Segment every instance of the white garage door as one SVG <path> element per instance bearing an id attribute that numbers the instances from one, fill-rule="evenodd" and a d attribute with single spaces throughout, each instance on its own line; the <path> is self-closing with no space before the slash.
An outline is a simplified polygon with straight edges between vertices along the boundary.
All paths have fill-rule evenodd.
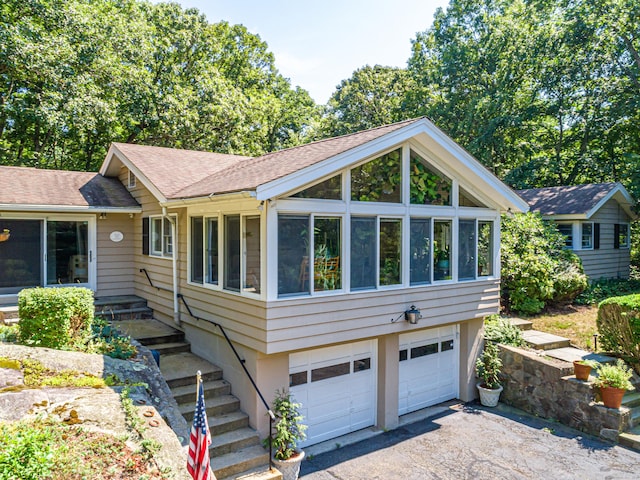
<path id="1" fill-rule="evenodd" d="M 304 447 L 373 425 L 375 421 L 376 389 L 376 354 L 374 341 L 365 341 L 344 345 L 330 347 L 292 354 L 289 358 L 290 372 L 290 391 L 295 399 L 302 404 L 301 412 L 305 417 L 304 422 L 307 426 L 307 440 L 299 445 Z"/>
<path id="2" fill-rule="evenodd" d="M 458 365 L 459 349 L 456 325 L 408 333 L 400 335 L 399 390 L 399 415 L 404 414 L 451 399 L 458 397 Z"/>

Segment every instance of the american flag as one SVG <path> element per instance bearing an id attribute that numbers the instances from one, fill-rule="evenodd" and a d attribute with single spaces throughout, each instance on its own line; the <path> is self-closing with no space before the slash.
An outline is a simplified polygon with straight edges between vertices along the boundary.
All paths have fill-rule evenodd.
<path id="1" fill-rule="evenodd" d="M 211 443 L 211 439 L 204 402 L 204 389 L 201 381 L 197 381 L 199 385 L 196 406 L 193 423 L 190 434 L 190 438 L 187 463 L 187 469 L 194 480 L 216 480 L 211 470 L 210 466 L 209 447 Z"/>

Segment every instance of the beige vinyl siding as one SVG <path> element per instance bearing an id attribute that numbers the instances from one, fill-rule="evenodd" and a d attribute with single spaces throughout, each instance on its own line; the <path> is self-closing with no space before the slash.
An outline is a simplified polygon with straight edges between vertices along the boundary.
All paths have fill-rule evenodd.
<path id="1" fill-rule="evenodd" d="M 134 240 L 133 224 L 134 220 L 130 218 L 128 214 L 122 214 L 108 213 L 105 219 L 97 219 L 96 224 L 97 235 L 96 250 L 97 270 L 97 283 L 96 296 L 100 297 L 132 294 L 134 290 L 134 275 L 133 266 L 135 245 Z M 123 233 L 123 239 L 119 242 L 110 241 L 110 234 L 115 231 Z"/>
<path id="2" fill-rule="evenodd" d="M 630 251 L 629 247 L 614 249 L 614 224 L 629 223 L 630 219 L 616 201 L 612 199 L 607 202 L 589 221 L 600 224 L 600 248 L 592 250 L 576 250 L 577 255 L 582 259 L 584 271 L 590 279 L 606 278 L 629 277 Z"/>

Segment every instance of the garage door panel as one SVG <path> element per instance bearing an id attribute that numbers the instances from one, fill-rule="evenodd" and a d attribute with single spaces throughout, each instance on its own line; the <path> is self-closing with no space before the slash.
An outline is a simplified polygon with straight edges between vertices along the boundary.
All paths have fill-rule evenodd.
<path id="1" fill-rule="evenodd" d="M 342 345 L 298 353 L 290 355 L 290 374 L 307 371 L 308 382 L 291 385 L 290 390 L 295 399 L 302 403 L 301 413 L 307 426 L 307 440 L 301 443 L 302 447 L 316 443 L 375 424 L 375 365 L 375 341 L 365 341 L 352 344 Z"/>
<path id="2" fill-rule="evenodd" d="M 459 349 L 456 338 L 457 327 L 454 325 L 407 333 L 400 336 L 399 389 L 399 414 L 405 414 L 458 396 L 458 355 Z"/>

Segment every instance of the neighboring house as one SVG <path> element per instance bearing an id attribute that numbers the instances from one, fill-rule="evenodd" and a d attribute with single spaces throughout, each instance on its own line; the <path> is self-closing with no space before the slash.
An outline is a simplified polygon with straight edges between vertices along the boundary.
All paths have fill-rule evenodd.
<path id="1" fill-rule="evenodd" d="M 397 427 L 399 415 L 456 397 L 466 402 L 476 397 L 474 363 L 481 346 L 482 318 L 499 310 L 499 277 L 500 213 L 527 210 L 526 203 L 428 120 L 423 117 L 251 158 L 118 143 L 111 146 L 99 174 L 0 168 L 0 228 L 11 228 L 11 240 L 0 245 L 0 260 L 27 263 L 24 279 L 4 275 L 4 303 L 15 301 L 15 293 L 28 284 L 79 283 L 91 286 L 99 297 L 129 293 L 146 298 L 157 319 L 184 330 L 194 352 L 222 367 L 252 424 L 266 437 L 269 419 L 213 321 L 224 327 L 260 388 L 269 399 L 275 390 L 286 386 L 303 405 L 309 445 L 372 425 L 382 428 Z M 32 194 L 5 196 L 6 188 L 34 175 Z M 88 262 L 85 276 L 73 272 L 74 255 Z M 403 314 L 414 306 L 422 313 L 416 324 L 405 320 Z M 177 295 L 181 295 L 200 320 L 191 317 Z M 114 196 L 93 196 L 91 185 Z"/>
<path id="2" fill-rule="evenodd" d="M 572 249 L 581 258 L 586 275 L 592 279 L 607 278 L 628 278 L 630 262 L 630 238 L 631 230 L 630 223 L 638 217 L 632 210 L 636 202 L 620 183 L 603 183 L 530 189 L 518 191 L 519 195 L 526 200 L 532 212 L 538 212 L 546 219 L 554 221 L 566 240 L 566 247 Z"/>

